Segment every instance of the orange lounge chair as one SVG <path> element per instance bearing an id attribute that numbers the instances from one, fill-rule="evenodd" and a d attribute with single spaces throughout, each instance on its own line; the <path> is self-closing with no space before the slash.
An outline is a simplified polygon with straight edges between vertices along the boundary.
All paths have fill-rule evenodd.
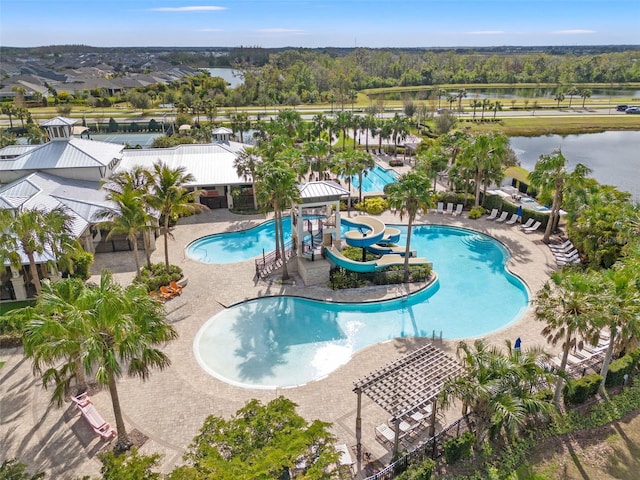
<path id="1" fill-rule="evenodd" d="M 183 287 L 182 287 L 175 282 L 176 281 L 171 281 L 169 285 L 169 290 L 174 292 L 178 295 L 180 295 L 182 292 Z"/>
<path id="2" fill-rule="evenodd" d="M 160 287 L 160 293 L 164 299 L 170 299 L 174 297 L 177 293 L 174 292 L 170 290 L 165 286 L 164 285 Z"/>

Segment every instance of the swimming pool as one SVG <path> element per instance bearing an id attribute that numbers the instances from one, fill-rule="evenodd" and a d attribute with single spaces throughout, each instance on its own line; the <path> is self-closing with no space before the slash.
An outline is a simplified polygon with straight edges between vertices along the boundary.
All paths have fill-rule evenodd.
<path id="1" fill-rule="evenodd" d="M 368 171 L 367 175 L 363 175 L 362 188 L 363 193 L 378 192 L 382 192 L 385 185 L 397 181 L 397 174 L 392 170 L 387 170 L 377 165 L 374 168 Z M 359 183 L 358 176 L 356 175 L 351 177 L 351 184 L 355 190 L 359 190 Z"/>
<path id="2" fill-rule="evenodd" d="M 415 227 L 412 236 L 412 249 L 432 261 L 439 278 L 430 288 L 405 298 L 373 303 L 329 303 L 294 297 L 267 297 L 245 302 L 225 310 L 209 319 L 201 328 L 194 341 L 194 352 L 200 365 L 212 375 L 234 385 L 258 388 L 270 388 L 300 385 L 324 377 L 348 361 L 355 352 L 370 345 L 399 337 L 442 335 L 447 339 L 466 338 L 483 335 L 503 327 L 519 318 L 528 307 L 529 293 L 524 283 L 504 269 L 509 255 L 503 245 L 490 237 L 468 230 L 452 227 L 428 225 Z M 406 226 L 398 226 L 402 233 L 401 244 L 406 240 Z"/>

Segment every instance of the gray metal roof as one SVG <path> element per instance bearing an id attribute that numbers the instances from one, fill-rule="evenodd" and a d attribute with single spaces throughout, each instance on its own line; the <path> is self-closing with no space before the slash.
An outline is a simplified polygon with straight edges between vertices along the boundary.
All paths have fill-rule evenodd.
<path id="1" fill-rule="evenodd" d="M 50 169 L 69 168 L 104 167 L 120 156 L 125 146 L 111 143 L 75 138 L 53 141 L 40 145 L 15 158 L 0 161 L 0 170 L 25 170 L 29 171 Z"/>
<path id="2" fill-rule="evenodd" d="M 41 127 L 45 127 L 72 126 L 76 124 L 77 120 L 59 116 L 44 122 L 40 124 Z"/>
<path id="3" fill-rule="evenodd" d="M 229 142 L 229 144 L 214 143 L 210 144 L 197 144 L 181 145 L 176 147 L 164 149 L 129 149 L 125 150 L 117 171 L 130 170 L 135 166 L 139 166 L 150 169 L 155 162 L 161 160 L 171 168 L 185 167 L 186 171 L 194 176 L 195 180 L 188 185 L 193 186 L 204 186 L 223 185 L 246 184 L 247 181 L 239 177 L 234 166 L 234 162 L 238 155 L 243 149 L 245 145 L 235 142 Z"/>
<path id="4" fill-rule="evenodd" d="M 299 187 L 301 200 L 306 201 L 328 199 L 338 199 L 343 196 L 349 194 L 349 191 L 333 181 L 317 181 L 299 185 Z"/>
<path id="5" fill-rule="evenodd" d="M 28 152 L 40 146 L 36 144 L 37 145 L 10 145 L 0 149 L 0 157 L 7 157 L 9 158 L 18 156 Z"/>

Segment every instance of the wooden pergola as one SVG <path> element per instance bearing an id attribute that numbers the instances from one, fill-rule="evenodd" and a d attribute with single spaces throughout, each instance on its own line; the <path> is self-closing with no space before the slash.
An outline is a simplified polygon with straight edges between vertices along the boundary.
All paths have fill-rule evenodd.
<path id="1" fill-rule="evenodd" d="M 460 376 L 464 371 L 460 363 L 446 354 L 441 350 L 430 343 L 363 377 L 354 383 L 357 396 L 356 433 L 358 463 L 361 461 L 362 453 L 361 439 L 362 431 L 361 405 L 363 393 L 391 415 L 395 429 L 394 448 L 394 455 L 397 454 L 401 421 L 410 416 L 413 412 L 431 405 L 431 413 L 429 435 L 433 436 L 435 432 L 436 406 L 436 400 L 445 382 L 448 378 Z"/>

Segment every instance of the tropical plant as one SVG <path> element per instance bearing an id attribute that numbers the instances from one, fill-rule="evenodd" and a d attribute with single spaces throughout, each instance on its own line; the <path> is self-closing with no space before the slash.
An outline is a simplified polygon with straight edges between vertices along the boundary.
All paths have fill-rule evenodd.
<path id="1" fill-rule="evenodd" d="M 289 478 L 291 468 L 299 469 L 297 478 L 316 480 L 329 478 L 331 469 L 339 458 L 333 444 L 335 440 L 329 430 L 330 424 L 316 420 L 309 423 L 295 412 L 296 405 L 284 397 L 280 396 L 265 405 L 254 399 L 250 401 L 229 420 L 212 416 L 207 417 L 198 435 L 194 439 L 185 457 L 188 464 L 173 471 L 168 480 L 216 478 L 222 480 L 270 478 Z"/>
<path id="2" fill-rule="evenodd" d="M 185 167 L 172 168 L 161 161 L 157 161 L 154 165 L 147 178 L 149 187 L 148 204 L 159 212 L 163 223 L 162 228 L 162 233 L 164 237 L 164 251 L 166 268 L 169 269 L 168 237 L 172 235 L 169 228 L 170 220 L 181 215 L 200 212 L 209 209 L 204 204 L 195 203 L 195 199 L 202 194 L 201 190 L 187 190 L 186 184 L 194 181 L 193 175 L 185 173 Z"/>
<path id="3" fill-rule="evenodd" d="M 562 355 L 559 367 L 560 371 L 565 372 L 570 349 L 586 340 L 590 343 L 595 343 L 602 325 L 599 309 L 600 300 L 597 293 L 598 283 L 593 275 L 571 270 L 553 272 L 550 279 L 539 292 L 536 299 L 535 319 L 547 323 L 541 332 L 553 346 L 562 341 Z M 559 378 L 556 385 L 554 395 L 554 403 L 559 407 L 562 393 L 563 379 Z"/>
<path id="4" fill-rule="evenodd" d="M 46 284 L 35 306 L 16 313 L 24 315 L 24 336 L 25 354 L 34 361 L 35 372 L 41 372 L 45 388 L 54 385 L 52 400 L 60 403 L 69 392 L 72 379 L 77 378 L 82 371 L 87 377 L 91 376 L 98 384 L 108 387 L 112 402 L 118 435 L 116 447 L 119 452 L 132 447 L 126 430 L 116 382 L 124 373 L 147 380 L 153 368 L 165 369 L 170 363 L 166 354 L 155 347 L 177 338 L 177 333 L 166 321 L 161 303 L 150 297 L 145 287 L 137 284 L 125 287 L 115 282 L 110 271 L 103 270 L 99 284 L 85 284 L 76 279 L 64 279 L 59 282 Z"/>
<path id="5" fill-rule="evenodd" d="M 549 155 L 545 154 L 541 155 L 529 177 L 531 186 L 539 191 L 539 194 L 545 195 L 549 195 L 553 194 L 553 201 L 551 207 L 550 215 L 543 238 L 543 242 L 549 243 L 552 232 L 556 229 L 560 219 L 560 212 L 565 186 L 567 183 L 571 186 L 576 189 L 580 188 L 581 181 L 591 172 L 587 167 L 581 164 L 577 165 L 572 173 L 566 171 L 566 159 L 559 149 Z"/>
<path id="6" fill-rule="evenodd" d="M 468 169 L 473 173 L 473 178 L 475 189 L 475 206 L 480 206 L 480 192 L 483 184 L 486 192 L 487 184 L 491 181 L 497 181 L 501 180 L 503 173 L 502 169 L 508 159 L 508 139 L 502 134 L 489 133 L 478 135 L 465 144 L 461 153 L 460 158 L 463 163 L 468 165 Z"/>
<path id="7" fill-rule="evenodd" d="M 462 402 L 464 410 L 470 411 L 475 433 L 475 442 L 474 449 L 477 454 L 481 453 L 488 435 L 494 436 L 503 431 L 507 438 L 513 440 L 519 428 L 523 427 L 527 421 L 540 414 L 548 414 L 553 408 L 552 404 L 537 394 L 538 390 L 554 380 L 557 375 L 541 366 L 548 355 L 538 348 L 521 350 L 511 348 L 508 341 L 506 353 L 482 340 L 476 340 L 472 346 L 463 341 L 458 344 L 457 352 L 465 370 L 464 374 L 446 379 L 440 397 L 443 405 L 447 407 L 457 400 Z"/>
<path id="8" fill-rule="evenodd" d="M 408 282 L 409 278 L 409 269 L 410 247 L 412 228 L 416 216 L 419 210 L 426 211 L 434 206 L 434 193 L 429 188 L 430 180 L 424 173 L 417 171 L 411 171 L 403 175 L 394 183 L 388 189 L 388 199 L 390 206 L 399 212 L 401 221 L 405 214 L 408 218 L 407 231 L 407 238 L 404 259 L 404 282 Z"/>

